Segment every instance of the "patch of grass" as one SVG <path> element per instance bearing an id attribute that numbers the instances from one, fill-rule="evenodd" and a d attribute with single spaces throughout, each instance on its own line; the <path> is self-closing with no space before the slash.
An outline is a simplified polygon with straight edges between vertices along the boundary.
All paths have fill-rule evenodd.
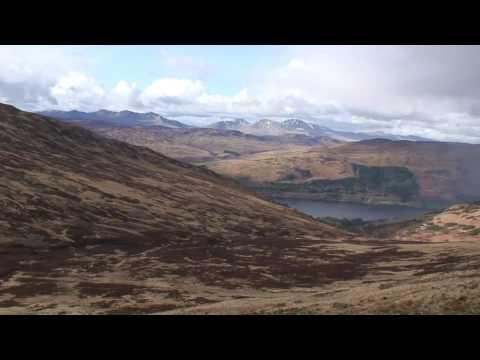
<path id="1" fill-rule="evenodd" d="M 241 154 L 235 151 L 231 150 L 224 150 L 224 153 L 229 154 L 235 156 L 240 156 Z"/>
<path id="2" fill-rule="evenodd" d="M 261 310 L 255 313 L 255 314 L 260 315 L 317 315 L 318 313 L 313 310 L 305 308 L 282 308 L 284 309 L 266 310 Z"/>
<path id="3" fill-rule="evenodd" d="M 380 290 L 388 289 L 394 287 L 395 285 L 391 283 L 386 283 L 388 284 L 380 284 L 379 287 Z"/>
<path id="4" fill-rule="evenodd" d="M 480 228 L 475 228 L 475 229 L 470 231 L 469 234 L 469 235 L 476 236 L 480 235 Z"/>
<path id="5" fill-rule="evenodd" d="M 351 305 L 346 303 L 341 303 L 337 302 L 332 305 L 335 309 L 339 310 L 343 310 L 347 309 L 352 306 Z"/>
<path id="6" fill-rule="evenodd" d="M 458 223 L 446 223 L 445 226 L 448 227 L 455 227 L 459 225 Z"/>
<path id="7" fill-rule="evenodd" d="M 444 230 L 443 227 L 440 226 L 432 223 L 430 224 L 428 224 L 427 230 L 432 231 L 440 231 Z"/>

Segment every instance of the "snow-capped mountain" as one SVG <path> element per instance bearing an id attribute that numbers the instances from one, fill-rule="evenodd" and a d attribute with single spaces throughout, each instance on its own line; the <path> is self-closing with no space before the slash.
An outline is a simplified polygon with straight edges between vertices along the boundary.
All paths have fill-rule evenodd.
<path id="1" fill-rule="evenodd" d="M 285 129 L 290 130 L 296 131 L 307 132 L 312 131 L 316 125 L 308 123 L 302 120 L 296 119 L 289 119 L 280 123 L 280 126 Z"/>
<path id="2" fill-rule="evenodd" d="M 230 120 L 224 121 L 220 121 L 213 123 L 209 126 L 211 128 L 225 130 L 237 130 L 243 127 L 248 126 L 251 124 L 247 121 L 239 118 L 239 119 Z"/>
<path id="3" fill-rule="evenodd" d="M 364 132 L 342 131 L 334 130 L 330 128 L 316 124 L 307 122 L 300 119 L 289 119 L 282 121 L 276 121 L 268 119 L 262 119 L 252 124 L 242 119 L 238 119 L 230 121 L 225 121 L 214 123 L 209 127 L 226 130 L 237 130 L 246 133 L 257 135 L 273 135 L 300 134 L 313 137 L 319 137 L 324 136 L 343 141 L 357 141 L 378 138 L 393 140 L 401 140 L 420 141 L 429 139 L 416 136 L 403 136 L 390 134 L 383 132 L 374 132 L 368 133 Z"/>
<path id="4" fill-rule="evenodd" d="M 253 128 L 258 129 L 263 129 L 267 130 L 272 129 L 279 129 L 281 128 L 281 124 L 275 121 L 267 119 L 261 119 L 252 125 Z"/>

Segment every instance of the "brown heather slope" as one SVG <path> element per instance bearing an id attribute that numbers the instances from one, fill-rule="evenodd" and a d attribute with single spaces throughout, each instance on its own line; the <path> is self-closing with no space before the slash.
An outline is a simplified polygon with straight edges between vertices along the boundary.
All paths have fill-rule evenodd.
<path id="1" fill-rule="evenodd" d="M 335 237 L 335 230 L 314 221 L 309 217 L 263 199 L 233 182 L 208 170 L 178 162 L 147 149 L 100 137 L 87 130 L 1 105 L 0 110 L 0 149 L 1 183 L 0 187 L 2 243 L 63 244 L 81 244 L 129 241 L 133 243 L 152 242 L 156 237 L 182 239 L 189 239 L 192 233 L 199 239 L 220 239 L 238 234 L 250 234 L 254 238 L 266 230 L 275 232 L 282 231 L 281 222 L 286 231 L 299 236 L 314 231 L 318 237 L 324 232 L 328 237 Z"/>
<path id="2" fill-rule="evenodd" d="M 144 146 L 170 157 L 187 162 L 202 162 L 227 158 L 233 158 L 243 155 L 282 149 L 301 149 L 313 146 L 336 144 L 340 142 L 327 137 L 320 137 L 314 138 L 304 135 L 294 134 L 279 136 L 258 136 L 245 134 L 238 131 L 202 128 L 175 129 L 158 126 L 150 126 L 148 127 L 92 127 L 91 130 L 105 136 L 135 145 Z"/>
<path id="3" fill-rule="evenodd" d="M 292 314 L 296 315 L 341 314 L 480 314 L 480 203 L 454 205 L 446 210 L 428 214 L 420 219 L 374 226 L 369 236 L 365 233 L 355 239 L 345 239 L 342 243 L 331 247 L 330 251 L 344 249 L 352 250 L 354 245 L 357 252 L 351 259 L 355 261 L 364 272 L 362 276 L 349 277 L 342 280 L 306 288 L 299 287 L 279 290 L 268 293 L 247 293 L 241 297 L 163 312 L 169 314 L 239 314 Z"/>
<path id="4" fill-rule="evenodd" d="M 69 294 L 73 287 L 87 287 L 86 291 L 80 290 L 77 295 L 81 297 L 111 291 L 100 288 L 89 291 L 104 272 L 103 284 L 127 279 L 128 288 L 141 286 L 136 282 L 140 277 L 144 288 L 145 279 L 180 276 L 186 278 L 199 277 L 206 283 L 225 281 L 234 283 L 238 278 L 253 284 L 271 284 L 284 287 L 297 281 L 325 281 L 325 275 L 313 277 L 292 271 L 297 268 L 302 269 L 305 258 L 295 257 L 287 252 L 300 253 L 307 244 L 329 242 L 348 233 L 280 205 L 269 202 L 229 180 L 207 170 L 170 159 L 148 149 L 101 137 L 85 129 L 21 111 L 10 106 L 0 105 L 0 248 L 1 257 L 0 274 L 4 288 L 0 293 L 4 300 L 11 295 L 16 299 L 54 291 L 60 286 Z M 52 277 L 66 277 L 52 288 Z M 96 278 L 92 284 L 84 280 L 90 276 Z M 74 280 L 70 277 L 78 273 L 84 274 Z M 292 260 L 282 261 L 282 256 L 290 256 Z M 267 275 L 257 270 L 265 266 Z M 295 280 L 303 275 L 307 280 Z M 131 256 L 135 265 L 128 263 Z"/>
<path id="5" fill-rule="evenodd" d="M 0 105 L 0 285 L 0 314 L 70 314 L 229 313 L 440 313 L 475 313 L 479 311 L 480 249 L 478 241 L 432 243 L 357 236 L 265 200 L 231 181 L 206 170 L 172 160 L 150 150 L 103 138 L 79 127 L 66 125 L 44 117 L 20 111 L 10 106 Z"/>
<path id="6" fill-rule="evenodd" d="M 332 147 L 313 148 L 288 151 L 275 151 L 242 157 L 238 159 L 218 161 L 209 165 L 211 169 L 219 173 L 238 178 L 248 178 L 255 182 L 278 182 L 290 175 L 295 175 L 294 183 L 303 183 L 315 180 L 336 180 L 354 176 L 353 164 L 381 167 L 391 166 L 407 168 L 414 174 L 419 186 L 419 196 L 424 199 L 436 199 L 450 201 L 460 201 L 476 199 L 480 198 L 480 188 L 477 183 L 480 178 L 480 145 L 475 145 L 455 143 L 396 141 L 377 139 L 343 144 Z"/>

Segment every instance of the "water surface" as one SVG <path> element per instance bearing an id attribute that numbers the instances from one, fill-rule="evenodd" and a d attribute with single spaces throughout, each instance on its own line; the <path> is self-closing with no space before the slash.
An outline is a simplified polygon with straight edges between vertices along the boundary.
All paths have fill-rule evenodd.
<path id="1" fill-rule="evenodd" d="M 361 218 L 365 220 L 396 219 L 411 219 L 430 211 L 429 209 L 424 209 L 393 205 L 376 205 L 360 204 L 340 202 L 330 202 L 318 200 L 277 199 L 277 202 L 288 205 L 290 207 L 315 217 L 331 217 L 343 219 L 344 218 L 350 219 Z"/>

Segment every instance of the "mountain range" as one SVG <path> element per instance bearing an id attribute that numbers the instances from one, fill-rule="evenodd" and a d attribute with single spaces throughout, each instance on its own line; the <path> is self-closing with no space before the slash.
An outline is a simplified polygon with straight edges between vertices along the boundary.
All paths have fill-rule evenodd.
<path id="1" fill-rule="evenodd" d="M 104 136 L 127 142 L 134 145 L 146 146 L 167 156 L 183 161 L 196 163 L 228 158 L 234 158 L 242 155 L 275 150 L 335 144 L 340 142 L 326 136 L 311 136 L 299 133 L 287 133 L 276 135 L 261 135 L 247 134 L 234 129 L 229 129 L 231 123 L 225 123 L 224 127 L 220 125 L 216 128 L 208 128 L 190 127 L 174 120 L 170 120 L 153 113 L 142 114 L 125 111 L 117 113 L 106 111 L 100 111 L 92 113 L 84 113 L 76 111 L 68 112 L 45 112 L 40 115 L 49 116 L 66 122 L 80 125 Z M 240 125 L 244 120 L 238 120 Z"/>
<path id="2" fill-rule="evenodd" d="M 251 123 L 243 119 L 236 119 L 229 121 L 221 121 L 210 124 L 209 127 L 220 129 L 224 129 L 237 130 L 246 133 L 258 135 L 270 135 L 301 134 L 313 137 L 322 136 L 331 138 L 342 141 L 355 141 L 379 138 L 394 140 L 426 141 L 428 139 L 418 136 L 402 136 L 390 134 L 383 132 L 370 132 L 372 133 L 339 131 L 323 126 L 298 119 L 289 119 L 282 121 L 276 121 L 268 119 L 262 119 L 255 122 Z"/>
<path id="3" fill-rule="evenodd" d="M 152 112 L 146 113 L 138 113 L 130 111 L 124 111 L 116 112 L 105 110 L 101 110 L 94 112 L 83 112 L 73 110 L 75 111 L 47 111 L 39 112 L 39 114 L 60 120 L 68 122 L 78 123 L 84 126 L 94 127 L 113 126 L 120 127 L 143 126 L 161 126 L 171 128 L 188 128 L 191 127 L 178 121 L 168 119 Z"/>
<path id="4" fill-rule="evenodd" d="M 234 130 L 249 134 L 261 136 L 273 136 L 289 134 L 299 134 L 314 137 L 327 137 L 341 141 L 355 141 L 379 138 L 394 140 L 426 141 L 428 139 L 418 136 L 402 136 L 390 134 L 383 132 L 375 132 L 367 133 L 363 132 L 341 131 L 334 130 L 330 128 L 298 119 L 290 119 L 282 121 L 276 121 L 268 119 L 261 119 L 253 123 L 238 117 L 237 119 L 215 122 L 205 127 L 221 130 Z M 67 111 L 54 111 L 39 112 L 39 114 L 47 116 L 64 121 L 77 123 L 91 128 L 111 126 L 114 127 L 137 127 L 160 126 L 171 128 L 185 129 L 195 127 L 175 120 L 168 119 L 158 114 L 152 112 L 146 113 L 138 113 L 130 111 L 124 111 L 116 112 L 105 110 L 100 110 L 95 112 Z"/>

